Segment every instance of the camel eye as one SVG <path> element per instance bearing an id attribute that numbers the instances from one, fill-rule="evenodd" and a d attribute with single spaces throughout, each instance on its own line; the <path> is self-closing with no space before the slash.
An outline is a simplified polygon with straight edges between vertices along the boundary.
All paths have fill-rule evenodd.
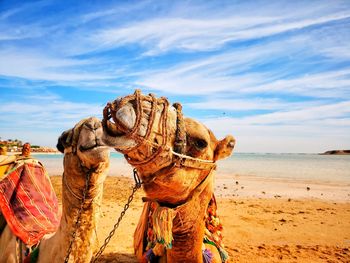
<path id="1" fill-rule="evenodd" d="M 208 143 L 207 144 L 206 140 L 202 139 L 195 139 L 194 144 L 194 145 L 196 148 L 201 150 L 207 147 Z"/>

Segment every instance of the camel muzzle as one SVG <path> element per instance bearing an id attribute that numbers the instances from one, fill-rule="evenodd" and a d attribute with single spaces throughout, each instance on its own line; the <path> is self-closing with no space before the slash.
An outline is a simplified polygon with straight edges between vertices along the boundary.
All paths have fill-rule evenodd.
<path id="1" fill-rule="evenodd" d="M 149 138 L 153 128 L 156 112 L 161 109 L 161 113 L 162 133 L 164 138 L 160 145 L 166 145 L 168 135 L 166 129 L 169 103 L 165 97 L 157 98 L 152 94 L 146 96 L 141 94 L 141 90 L 136 90 L 134 94 L 119 98 L 107 104 L 103 112 L 103 121 L 102 121 L 104 128 L 108 134 L 113 137 L 123 137 L 126 139 L 130 139 L 136 142 L 136 145 L 128 148 L 115 146 L 115 149 L 125 154 L 137 148 L 146 143 L 150 144 L 154 144 Z M 147 125 L 142 124 L 142 120 L 147 121 Z M 147 103 L 148 107 L 145 106 Z"/>

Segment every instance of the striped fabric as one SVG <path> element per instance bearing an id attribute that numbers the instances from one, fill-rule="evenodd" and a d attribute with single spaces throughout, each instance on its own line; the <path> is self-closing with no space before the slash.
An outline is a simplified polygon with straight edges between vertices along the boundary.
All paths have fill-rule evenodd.
<path id="1" fill-rule="evenodd" d="M 46 234 L 52 233 L 56 231 L 58 227 L 60 218 L 57 199 L 49 178 L 43 166 L 37 161 L 32 159 L 17 162 L 4 179 L 0 181 L 0 209 L 8 224 L 13 233 L 26 244 L 31 246 L 37 243 Z"/>

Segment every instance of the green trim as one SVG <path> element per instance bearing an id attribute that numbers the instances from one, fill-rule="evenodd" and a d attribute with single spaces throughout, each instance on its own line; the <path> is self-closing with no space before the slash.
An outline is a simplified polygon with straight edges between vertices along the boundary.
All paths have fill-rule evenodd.
<path id="1" fill-rule="evenodd" d="M 202 241 L 206 244 L 209 244 L 214 246 L 217 247 L 217 246 L 214 242 L 207 239 L 205 239 Z"/>

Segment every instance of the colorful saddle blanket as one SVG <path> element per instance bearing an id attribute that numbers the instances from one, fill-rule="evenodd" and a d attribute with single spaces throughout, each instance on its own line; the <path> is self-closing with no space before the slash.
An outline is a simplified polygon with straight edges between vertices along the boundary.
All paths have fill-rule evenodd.
<path id="1" fill-rule="evenodd" d="M 58 208 L 58 203 L 57 198 L 52 186 L 50 179 L 41 163 L 34 159 L 16 160 L 11 169 L 7 172 L 6 176 L 0 182 L 0 205 L 1 213 L 13 233 L 27 245 L 31 246 L 37 243 L 44 235 L 52 233 L 57 230 L 60 220 L 60 214 Z"/>

